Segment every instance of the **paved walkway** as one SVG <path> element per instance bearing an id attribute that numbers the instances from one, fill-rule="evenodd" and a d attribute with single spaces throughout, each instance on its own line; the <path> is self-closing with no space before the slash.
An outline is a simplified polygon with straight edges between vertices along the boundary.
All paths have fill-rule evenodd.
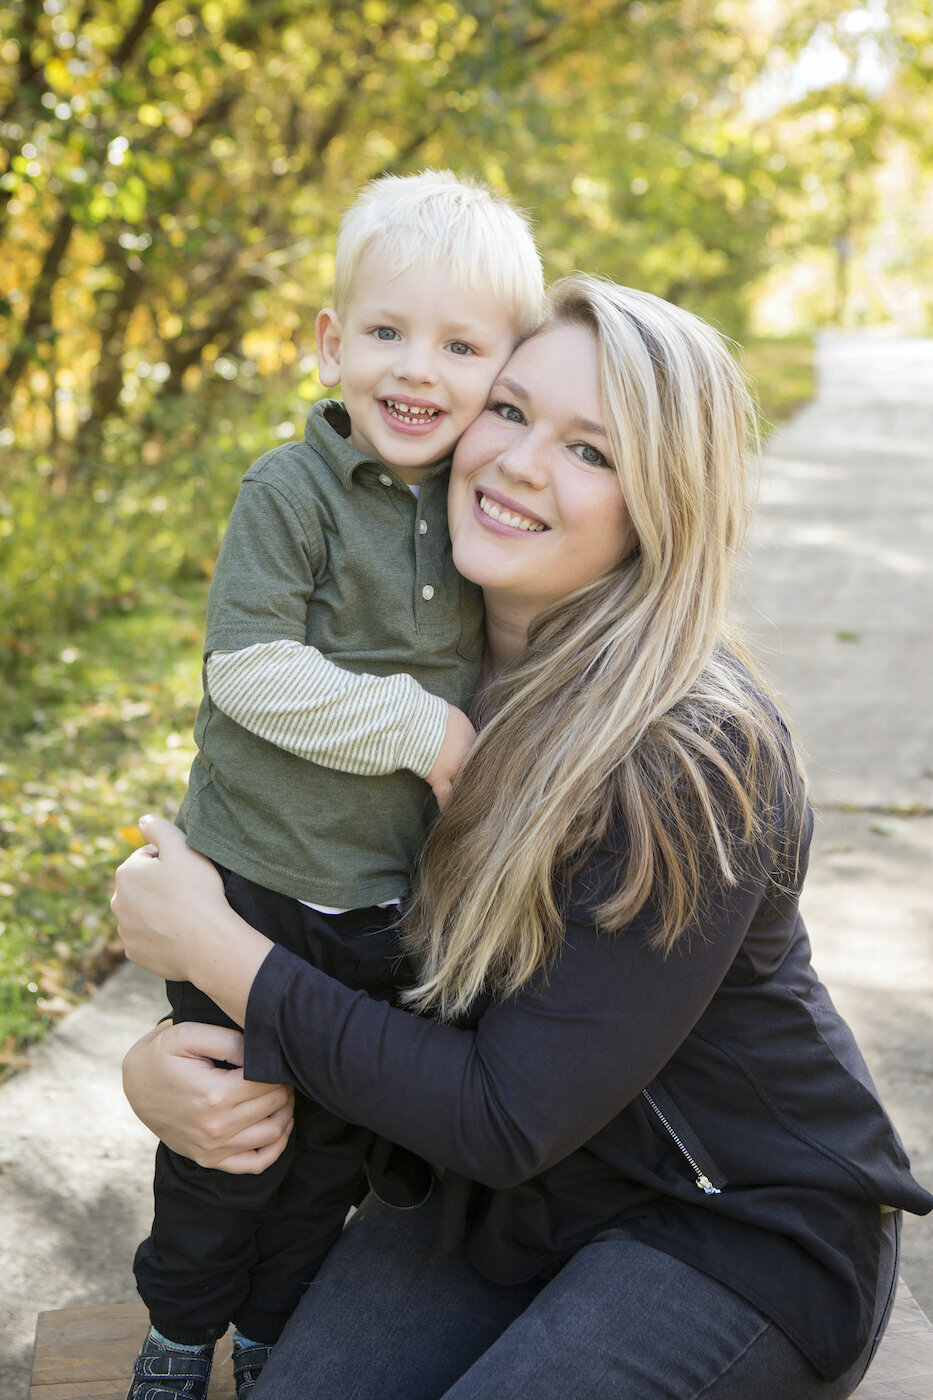
<path id="1" fill-rule="evenodd" d="M 770 441 L 760 515 L 740 607 L 807 749 L 820 820 L 805 901 L 818 967 L 853 1026 L 921 1178 L 933 1180 L 933 690 L 933 342 L 869 333 L 824 335 L 819 352 L 820 397 Z M 34 1056 L 34 1065 L 0 1089 L 0 1397 L 25 1400 L 35 1314 L 41 1309 L 132 1298 L 132 1250 L 148 1224 L 152 1141 L 120 1096 L 119 1063 L 126 1046 L 153 1023 L 164 1007 L 160 984 L 129 966 L 112 978 L 93 1001 L 73 1012 Z M 923 1309 L 933 1316 L 933 1223 L 906 1221 L 903 1272 Z"/>
<path id="2" fill-rule="evenodd" d="M 762 484 L 761 505 L 739 610 L 806 752 L 818 823 L 803 904 L 818 969 L 853 1028 L 921 1180 L 933 1186 L 933 572 L 933 342 L 873 331 L 825 333 L 818 342 L 818 396 L 770 441 Z M 904 1228 L 902 1271 L 925 1313 L 933 1317 L 933 1220 L 908 1217 Z"/>

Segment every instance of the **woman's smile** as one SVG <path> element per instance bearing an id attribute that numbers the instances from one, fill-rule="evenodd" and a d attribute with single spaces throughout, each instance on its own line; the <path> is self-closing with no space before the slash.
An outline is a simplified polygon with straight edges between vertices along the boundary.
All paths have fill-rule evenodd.
<path id="1" fill-rule="evenodd" d="M 490 522 L 489 527 L 500 532 L 514 530 L 527 533 L 538 533 L 549 528 L 544 521 L 530 518 L 511 502 L 499 496 L 479 490 L 476 494 L 476 501 L 479 512 Z"/>

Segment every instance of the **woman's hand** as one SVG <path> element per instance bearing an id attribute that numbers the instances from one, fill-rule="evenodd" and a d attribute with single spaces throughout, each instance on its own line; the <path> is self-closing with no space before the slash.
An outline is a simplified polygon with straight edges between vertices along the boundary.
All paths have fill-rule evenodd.
<path id="1" fill-rule="evenodd" d="M 132 853 L 116 872 L 116 889 L 111 905 L 129 959 L 166 980 L 192 982 L 222 1007 L 236 1024 L 244 1025 L 249 992 L 256 973 L 274 944 L 236 915 L 227 902 L 220 877 L 213 864 L 187 846 L 183 833 L 166 819 L 149 816 L 140 819 L 140 829 L 150 844 Z"/>
<path id="2" fill-rule="evenodd" d="M 241 1068 L 218 1069 L 215 1060 L 243 1066 L 243 1036 L 237 1031 L 199 1023 L 161 1024 L 136 1043 L 126 1055 L 123 1066 L 124 1090 L 133 1110 L 144 1123 L 173 1150 L 201 1165 L 236 1174 L 261 1173 L 279 1157 L 287 1142 L 292 1123 L 293 1091 L 285 1086 L 246 1082 Z"/>
<path id="3" fill-rule="evenodd" d="M 222 880 L 214 866 L 187 846 L 183 832 L 164 819 L 147 816 L 140 819 L 139 828 L 150 844 L 134 851 L 118 869 L 111 906 L 129 960 L 168 980 L 192 980 L 188 957 L 191 936 L 198 937 L 198 925 L 207 923 L 225 903 Z"/>

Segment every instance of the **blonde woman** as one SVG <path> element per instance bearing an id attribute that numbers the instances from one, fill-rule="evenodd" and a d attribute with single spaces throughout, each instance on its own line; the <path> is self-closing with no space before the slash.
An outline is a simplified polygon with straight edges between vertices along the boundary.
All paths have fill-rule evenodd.
<path id="1" fill-rule="evenodd" d="M 130 958 L 163 976 L 195 982 L 245 1031 L 184 1025 L 157 1029 L 127 1057 L 127 1090 L 139 1114 L 177 1150 L 225 1170 L 254 1171 L 282 1148 L 288 1085 L 432 1163 L 438 1186 L 403 1212 L 369 1199 L 346 1227 L 255 1386 L 255 1400 L 326 1396 L 376 1400 L 553 1400 L 571 1395 L 639 1400 L 836 1400 L 855 1389 L 884 1327 L 896 1280 L 899 1210 L 930 1211 L 933 1198 L 917 1184 L 852 1038 L 813 971 L 798 904 L 811 826 L 801 773 L 786 729 L 724 620 L 728 589 L 745 530 L 750 409 L 740 374 L 716 333 L 658 298 L 579 276 L 554 291 L 548 323 L 516 350 L 456 451 L 448 506 L 455 562 L 485 592 L 487 652 L 474 712 L 483 731 L 425 848 L 418 899 L 403 934 L 412 974 L 403 1009 L 350 990 L 272 944 L 229 910 L 214 872 L 167 822 L 146 820 L 150 849 L 134 854 L 119 872 L 114 906 Z M 216 1059 L 245 1064 L 245 1073 L 215 1069 Z"/>

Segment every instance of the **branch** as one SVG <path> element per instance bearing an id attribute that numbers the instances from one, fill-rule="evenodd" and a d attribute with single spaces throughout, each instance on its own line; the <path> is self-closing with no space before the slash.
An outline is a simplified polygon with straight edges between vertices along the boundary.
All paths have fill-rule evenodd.
<path id="1" fill-rule="evenodd" d="M 239 328 L 240 312 L 250 293 L 262 284 L 262 279 L 251 274 L 241 279 L 225 302 L 215 313 L 212 319 L 193 337 L 179 337 L 166 351 L 166 360 L 171 370 L 162 391 L 166 397 L 177 397 L 183 392 L 183 377 L 186 370 L 198 362 L 207 346 L 216 343 L 225 349 L 234 338 Z"/>
<path id="2" fill-rule="evenodd" d="M 111 56 L 110 62 L 116 69 L 122 69 L 132 55 L 139 41 L 149 25 L 155 11 L 164 0 L 141 0 L 140 7 L 135 19 L 130 27 Z"/>
<path id="3" fill-rule="evenodd" d="M 23 7 L 24 26 L 19 47 L 18 75 L 11 99 L 0 113 L 0 123 L 7 123 L 22 104 L 27 90 L 34 82 L 36 76 L 42 72 L 42 62 L 33 58 L 34 44 L 37 36 L 39 22 L 44 12 L 41 0 L 25 0 Z M 43 80 L 40 90 L 45 90 L 46 86 Z"/>
<path id="4" fill-rule="evenodd" d="M 344 81 L 344 86 L 328 110 L 316 134 L 310 155 L 300 168 L 302 178 L 313 180 L 322 176 L 325 153 L 330 144 L 342 130 L 364 76 L 361 64 L 358 64 L 355 73 Z M 358 49 L 358 57 L 374 53 L 375 43 L 368 38 Z"/>
<path id="5" fill-rule="evenodd" d="M 134 259 L 135 266 L 131 263 L 126 264 L 123 282 L 100 331 L 100 357 L 91 390 L 91 421 L 99 422 L 108 417 L 117 404 L 123 384 L 122 360 L 127 326 L 133 313 L 140 301 L 147 284 L 146 270 L 138 259 Z"/>

